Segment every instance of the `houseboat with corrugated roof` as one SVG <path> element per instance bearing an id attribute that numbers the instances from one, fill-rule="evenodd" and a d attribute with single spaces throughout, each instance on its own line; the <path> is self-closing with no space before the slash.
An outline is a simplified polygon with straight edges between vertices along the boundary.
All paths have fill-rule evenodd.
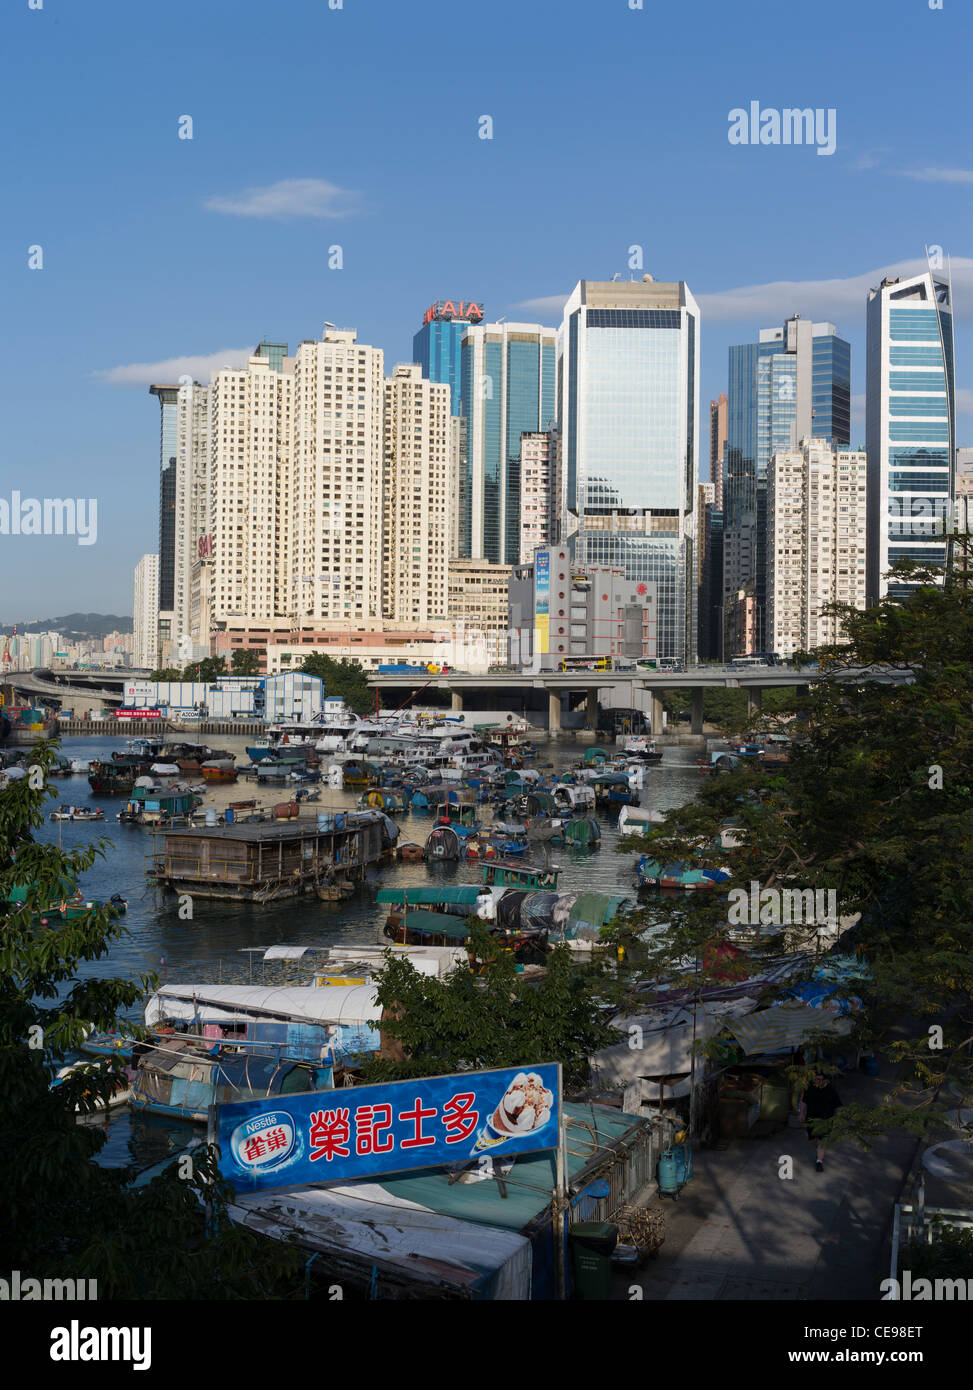
<path id="1" fill-rule="evenodd" d="M 151 859 L 147 872 L 156 885 L 167 890 L 218 899 L 262 902 L 295 896 L 346 882 L 360 881 L 367 867 L 377 864 L 393 849 L 399 828 L 378 809 L 331 815 L 285 824 L 229 825 L 166 830 L 162 850 Z"/>

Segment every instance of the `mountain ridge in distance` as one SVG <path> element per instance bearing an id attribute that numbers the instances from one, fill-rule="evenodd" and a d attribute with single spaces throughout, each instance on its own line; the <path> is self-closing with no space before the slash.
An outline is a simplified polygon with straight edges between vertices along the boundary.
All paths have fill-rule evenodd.
<path id="1" fill-rule="evenodd" d="M 19 621 L 15 624 L 19 635 L 53 631 L 69 637 L 104 637 L 115 631 L 127 633 L 133 632 L 133 621 L 131 615 L 123 615 L 75 612 L 57 617 Z M 0 633 L 12 634 L 15 623 L 0 624 Z"/>

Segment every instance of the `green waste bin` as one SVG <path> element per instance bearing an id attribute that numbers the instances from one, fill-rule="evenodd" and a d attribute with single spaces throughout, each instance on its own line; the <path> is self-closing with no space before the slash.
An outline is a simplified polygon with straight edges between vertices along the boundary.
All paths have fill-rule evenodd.
<path id="1" fill-rule="evenodd" d="M 588 1221 L 575 1224 L 569 1228 L 568 1238 L 570 1243 L 576 1296 L 586 1300 L 606 1300 L 610 1298 L 611 1288 L 611 1257 L 618 1239 L 618 1227 L 608 1222 Z"/>

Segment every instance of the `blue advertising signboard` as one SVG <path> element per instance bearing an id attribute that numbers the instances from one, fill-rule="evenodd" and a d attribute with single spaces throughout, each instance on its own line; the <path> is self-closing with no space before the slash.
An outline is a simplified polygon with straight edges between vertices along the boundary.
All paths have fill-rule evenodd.
<path id="1" fill-rule="evenodd" d="M 543 1064 L 527 1070 L 511 1068 L 301 1094 L 221 1105 L 211 1109 L 210 1141 L 220 1144 L 220 1172 L 242 1193 L 319 1183 L 339 1183 L 413 1169 L 452 1165 L 498 1152 L 504 1157 L 558 1147 L 561 1112 L 559 1064 Z"/>

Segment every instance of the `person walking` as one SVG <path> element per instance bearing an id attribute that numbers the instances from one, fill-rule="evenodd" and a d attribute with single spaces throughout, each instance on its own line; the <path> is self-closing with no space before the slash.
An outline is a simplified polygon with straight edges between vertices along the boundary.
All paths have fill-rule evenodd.
<path id="1" fill-rule="evenodd" d="M 823 1135 L 815 1132 L 816 1122 L 826 1120 L 831 1121 L 842 1102 L 837 1090 L 825 1075 L 819 1072 L 815 1074 L 811 1085 L 806 1089 L 801 1102 L 799 1112 L 801 1120 L 805 1122 L 809 1140 L 816 1145 L 816 1155 L 815 1168 L 818 1173 L 824 1170 L 824 1154 Z"/>

